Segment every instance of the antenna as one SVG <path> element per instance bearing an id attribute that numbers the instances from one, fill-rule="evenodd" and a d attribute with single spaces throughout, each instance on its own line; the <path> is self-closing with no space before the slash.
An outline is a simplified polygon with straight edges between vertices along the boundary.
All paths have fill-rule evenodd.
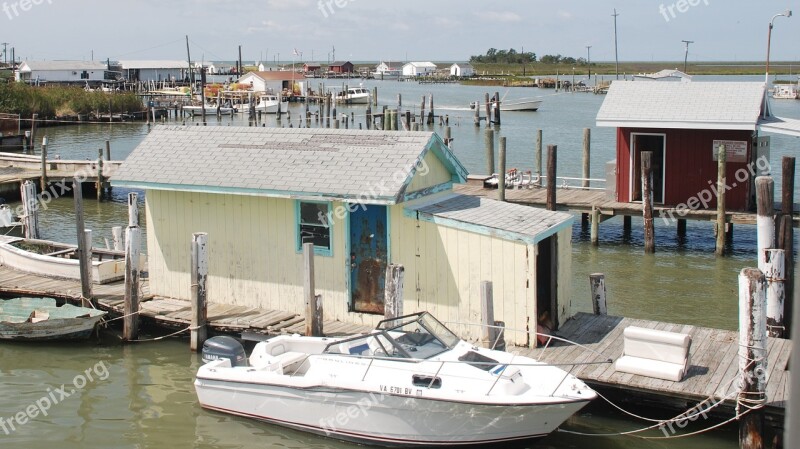
<path id="1" fill-rule="evenodd" d="M 614 31 L 615 53 L 615 71 L 616 79 L 619 79 L 619 63 L 618 56 L 617 33 L 617 18 L 619 15 L 614 7 L 614 14 L 611 15 L 614 17 Z"/>
<path id="2" fill-rule="evenodd" d="M 684 69 L 684 73 L 687 73 L 687 63 L 688 59 L 689 45 L 693 43 L 694 43 L 694 41 L 684 40 L 681 41 L 685 44 L 685 52 Z"/>

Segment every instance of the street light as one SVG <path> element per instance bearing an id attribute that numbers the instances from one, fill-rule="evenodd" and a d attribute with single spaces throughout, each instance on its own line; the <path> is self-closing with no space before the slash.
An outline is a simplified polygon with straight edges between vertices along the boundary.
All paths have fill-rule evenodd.
<path id="1" fill-rule="evenodd" d="M 769 24 L 768 34 L 767 51 L 766 61 L 765 76 L 765 89 L 769 90 L 768 89 L 769 81 L 769 65 L 770 57 L 771 35 L 772 30 L 774 26 L 774 20 L 778 17 L 784 16 L 788 18 L 792 16 L 792 10 L 787 10 L 782 13 L 777 14 L 772 17 Z M 766 117 L 767 111 L 767 92 L 765 92 L 764 111 L 763 110 L 764 117 Z"/>

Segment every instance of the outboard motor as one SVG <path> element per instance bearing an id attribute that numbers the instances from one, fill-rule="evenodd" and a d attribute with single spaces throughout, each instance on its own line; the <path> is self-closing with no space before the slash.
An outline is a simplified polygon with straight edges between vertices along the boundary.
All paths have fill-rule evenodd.
<path id="1" fill-rule="evenodd" d="M 243 345 L 236 339 L 229 336 L 217 336 L 209 339 L 204 342 L 202 350 L 202 360 L 204 364 L 213 361 L 223 359 L 228 359 L 232 367 L 244 366 L 248 366 L 246 354 Z"/>

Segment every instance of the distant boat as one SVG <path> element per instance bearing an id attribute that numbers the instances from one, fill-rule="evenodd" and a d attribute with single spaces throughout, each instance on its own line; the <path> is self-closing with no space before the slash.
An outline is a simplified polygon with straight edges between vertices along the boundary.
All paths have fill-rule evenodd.
<path id="1" fill-rule="evenodd" d="M 537 111 L 539 108 L 543 100 L 534 98 L 523 98 L 515 100 L 501 101 L 500 111 L 504 112 L 509 111 L 509 112 L 518 111 Z M 470 105 L 470 109 L 475 109 L 477 103 L 473 101 Z M 494 103 L 492 103 L 492 108 L 495 108 Z"/>
<path id="2" fill-rule="evenodd" d="M 40 341 L 85 339 L 91 336 L 106 313 L 104 311 L 65 304 L 58 306 L 57 300 L 50 298 L 13 298 L 0 300 L 0 340 Z"/>
<path id="3" fill-rule="evenodd" d="M 774 99 L 796 99 L 800 98 L 800 94 L 798 91 L 798 86 L 794 84 L 776 84 L 774 87 L 773 93 L 772 95 Z"/>
<path id="4" fill-rule="evenodd" d="M 258 101 L 255 107 L 255 112 L 262 112 L 272 114 L 278 113 L 279 110 L 286 111 L 286 106 L 281 106 L 281 102 L 286 102 L 286 100 L 277 95 L 273 94 L 263 94 L 258 97 Z"/>
<path id="5" fill-rule="evenodd" d="M 378 71 L 372 72 L 372 77 L 377 80 L 398 80 L 402 74 L 402 70 L 398 69 L 388 69 L 383 71 Z"/>
<path id="6" fill-rule="evenodd" d="M 336 95 L 336 101 L 341 103 L 350 104 L 368 104 L 370 100 L 370 93 L 368 89 L 361 87 L 357 87 L 355 88 L 349 88 L 345 91 L 341 92 Z"/>

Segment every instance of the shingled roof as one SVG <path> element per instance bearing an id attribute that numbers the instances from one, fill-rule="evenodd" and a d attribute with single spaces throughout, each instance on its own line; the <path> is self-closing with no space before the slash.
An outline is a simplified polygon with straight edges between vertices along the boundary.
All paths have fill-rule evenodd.
<path id="1" fill-rule="evenodd" d="M 620 127 L 698 129 L 755 130 L 764 105 L 765 83 L 753 82 L 689 82 L 685 83 L 667 82 L 614 81 L 597 115 L 597 126 Z"/>
<path id="2" fill-rule="evenodd" d="M 238 194 L 325 200 L 348 200 L 376 204 L 393 204 L 401 202 L 418 165 L 429 151 L 433 151 L 453 175 L 454 182 L 466 179 L 466 171 L 434 132 L 394 132 L 326 129 L 160 126 L 155 128 L 124 162 L 111 179 L 112 185 L 132 188 Z"/>

